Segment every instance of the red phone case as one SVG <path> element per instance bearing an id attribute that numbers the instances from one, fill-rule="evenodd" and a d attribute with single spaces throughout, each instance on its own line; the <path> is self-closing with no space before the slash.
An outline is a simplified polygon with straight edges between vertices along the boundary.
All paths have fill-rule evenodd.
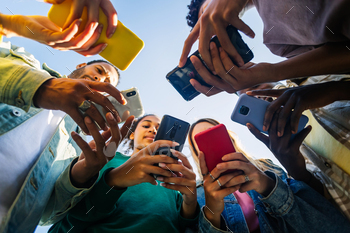
<path id="1" fill-rule="evenodd" d="M 222 123 L 218 125 L 210 128 L 195 135 L 194 138 L 198 146 L 199 150 L 203 152 L 205 156 L 205 160 L 209 171 L 210 172 L 215 168 L 217 164 L 223 162 L 221 158 L 227 154 L 236 152 L 230 137 L 226 128 Z"/>

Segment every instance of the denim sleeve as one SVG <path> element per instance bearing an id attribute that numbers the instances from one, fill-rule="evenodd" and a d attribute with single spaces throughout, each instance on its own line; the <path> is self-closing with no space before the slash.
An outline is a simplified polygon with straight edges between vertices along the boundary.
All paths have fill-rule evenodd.
<path id="1" fill-rule="evenodd" d="M 201 209 L 201 210 L 199 218 L 199 232 L 202 233 L 215 233 L 226 232 L 230 232 L 232 231 L 228 231 L 222 230 L 212 225 L 212 224 L 206 217 L 204 213 L 204 209 L 205 207 L 204 205 Z M 226 222 L 222 215 L 221 216 L 222 225 L 223 223 L 228 230 Z"/>
<path id="2" fill-rule="evenodd" d="M 49 232 L 53 233 L 53 232 L 57 233 L 58 232 L 67 233 L 65 232 L 76 233 L 83 232 L 89 226 L 94 224 L 98 221 L 106 218 L 112 215 L 116 208 L 116 204 L 120 197 L 127 189 L 116 190 L 107 185 L 105 181 L 105 175 L 114 168 L 108 168 L 102 175 L 100 179 L 87 195 L 80 202 L 76 204 L 75 208 L 70 209 L 69 213 L 65 215 L 63 219 L 58 222 L 50 228 Z"/>
<path id="3" fill-rule="evenodd" d="M 327 200 L 321 195 L 303 182 L 290 179 L 283 180 L 273 173 L 267 171 L 265 173 L 276 181 L 276 185 L 272 191 L 267 197 L 259 198 L 264 205 L 268 214 L 277 219 L 279 226 L 283 232 L 350 232 L 350 222 Z"/>
<path id="4" fill-rule="evenodd" d="M 55 186 L 48 203 L 45 209 L 40 221 L 40 225 L 50 225 L 55 223 L 62 219 L 89 191 L 93 188 L 98 181 L 98 175 L 91 179 L 91 186 L 88 188 L 76 188 L 72 183 L 70 177 L 70 173 L 71 169 L 78 160 L 78 157 L 72 161 L 70 165 L 66 168 L 56 181 Z"/>
<path id="5" fill-rule="evenodd" d="M 5 43 L 1 43 L 0 50 L 0 102 L 15 106 L 21 108 L 27 112 L 29 108 L 34 106 L 32 102 L 34 95 L 40 86 L 46 81 L 53 78 L 49 73 L 39 68 L 38 61 L 31 57 L 30 54 L 23 52 L 23 53 L 14 51 L 12 47 L 10 48 L 6 48 Z"/>

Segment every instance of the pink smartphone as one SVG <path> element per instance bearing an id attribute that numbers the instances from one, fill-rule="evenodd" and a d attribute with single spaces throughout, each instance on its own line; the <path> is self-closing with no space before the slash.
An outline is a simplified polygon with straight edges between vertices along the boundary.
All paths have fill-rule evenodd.
<path id="1" fill-rule="evenodd" d="M 210 128 L 195 135 L 194 138 L 200 151 L 204 152 L 206 164 L 209 171 L 210 172 L 215 168 L 217 164 L 223 162 L 221 158 L 225 155 L 236 152 L 235 148 L 226 128 L 222 123 L 218 125 Z M 229 173 L 234 170 L 230 170 L 224 173 Z"/>

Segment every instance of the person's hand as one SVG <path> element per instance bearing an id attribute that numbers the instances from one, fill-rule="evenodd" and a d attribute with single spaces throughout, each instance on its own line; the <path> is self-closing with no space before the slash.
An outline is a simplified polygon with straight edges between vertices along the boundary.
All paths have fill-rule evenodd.
<path id="1" fill-rule="evenodd" d="M 99 23 L 99 8 L 101 8 L 103 12 L 106 16 L 108 22 L 106 34 L 109 39 L 114 33 L 116 29 L 118 21 L 117 13 L 113 5 L 110 0 L 72 0 L 72 4 L 70 13 L 63 27 L 64 30 L 71 25 L 77 19 L 81 18 L 83 11 L 84 7 L 88 8 L 87 9 L 87 13 L 88 17 L 87 26 L 92 23 Z M 53 4 L 60 4 L 66 0 L 44 0 L 45 2 Z"/>
<path id="2" fill-rule="evenodd" d="M 337 82 L 330 82 L 303 86 L 291 88 L 275 90 L 260 90 L 247 92 L 248 95 L 259 96 L 279 97 L 269 105 L 266 111 L 263 125 L 265 131 L 267 131 L 272 123 L 272 119 L 275 113 L 283 106 L 283 107 L 279 115 L 277 127 L 278 131 L 278 136 L 283 136 L 286 128 L 291 129 L 294 134 L 297 132 L 300 118 L 304 110 L 322 107 L 340 99 L 338 96 L 342 94 L 341 87 L 349 82 Z M 290 123 L 291 127 L 286 127 L 289 115 L 290 117 Z"/>
<path id="3" fill-rule="evenodd" d="M 183 49 L 179 64 L 180 68 L 184 66 L 192 46 L 199 37 L 199 47 L 198 49 L 203 59 L 208 66 L 210 70 L 214 71 L 214 67 L 212 61 L 209 50 L 209 42 L 213 35 L 217 35 L 220 42 L 225 51 L 227 51 L 237 64 L 243 67 L 244 63 L 243 60 L 232 44 L 226 32 L 226 27 L 230 24 L 253 39 L 255 35 L 251 28 L 242 21 L 238 16 L 249 0 L 233 0 L 229 1 L 225 0 L 211 0 L 208 4 L 198 21 L 186 40 Z"/>
<path id="4" fill-rule="evenodd" d="M 217 91 L 211 94 L 215 94 L 221 91 L 225 91 L 229 93 L 234 93 L 240 90 L 248 88 L 256 85 L 262 83 L 273 81 L 274 77 L 274 71 L 273 64 L 265 63 L 261 63 L 255 64 L 251 62 L 247 63 L 241 67 L 236 67 L 228 56 L 226 52 L 221 48 L 218 50 L 214 42 L 210 42 L 210 50 L 214 67 L 215 72 L 219 77 L 211 74 L 197 57 L 193 56 L 190 58 L 195 68 L 204 81 L 209 84 L 214 86 Z M 197 82 L 192 82 L 192 79 L 191 82 L 194 86 L 196 90 L 204 94 L 211 93 L 210 88 L 201 85 Z"/>
<path id="5" fill-rule="evenodd" d="M 218 168 L 214 168 L 210 173 L 215 178 L 215 180 L 210 176 L 205 160 L 205 156 L 203 152 L 199 152 L 199 162 L 201 171 L 203 175 L 203 184 L 205 195 L 206 207 L 204 208 L 204 212 L 209 221 L 214 225 L 220 229 L 220 216 L 224 209 L 224 197 L 236 191 L 240 188 L 239 184 L 235 186 L 231 187 L 225 187 L 226 184 L 234 177 L 242 174 L 242 171 L 238 170 L 233 172 L 229 174 L 220 175 L 227 170 L 219 170 Z"/>
<path id="6" fill-rule="evenodd" d="M 260 132 L 256 127 L 249 123 L 247 123 L 247 127 L 253 135 L 267 146 L 279 161 L 286 169 L 291 176 L 295 179 L 304 181 L 309 180 L 311 174 L 306 170 L 306 166 L 304 158 L 300 152 L 300 147 L 303 141 L 310 132 L 311 130 L 311 126 L 309 126 L 304 129 L 297 134 L 291 139 L 292 134 L 290 124 L 286 124 L 286 129 L 284 134 L 282 137 L 278 137 L 277 132 L 277 123 L 279 119 L 278 114 L 275 114 L 272 121 L 268 136 Z"/>
<path id="7" fill-rule="evenodd" d="M 129 117 L 122 127 L 123 128 L 119 129 L 118 124 L 116 120 L 111 113 L 107 113 L 106 118 L 110 126 L 109 130 L 100 134 L 96 126 L 89 117 L 85 117 L 85 122 L 94 139 L 94 140 L 88 143 L 83 140 L 78 134 L 73 131 L 71 134 L 73 139 L 82 150 L 82 152 L 78 160 L 74 165 L 71 170 L 71 177 L 73 184 L 77 187 L 83 187 L 91 178 L 95 176 L 106 163 L 113 158 L 118 147 L 120 143 L 124 138 L 132 124 L 134 118 L 133 116 Z M 114 153 L 110 154 L 106 154 L 106 148 L 110 147 L 111 145 L 114 149 Z M 111 138 L 106 144 L 106 142 L 111 136 Z"/>
<path id="8" fill-rule="evenodd" d="M 70 115 L 75 122 L 80 126 L 85 133 L 90 133 L 84 122 L 83 115 L 78 108 L 86 100 L 92 101 L 102 106 L 107 112 L 111 112 L 119 123 L 121 121 L 117 111 L 107 97 L 98 92 L 105 92 L 109 94 L 122 104 L 126 104 L 126 101 L 121 93 L 112 85 L 108 83 L 104 83 L 85 80 L 78 80 L 59 78 L 48 79 L 44 84 L 42 84 L 36 92 L 33 99 L 35 106 L 46 109 L 54 109 L 63 111 Z M 96 121 L 100 128 L 107 130 L 107 127 L 104 119 L 95 106 L 92 104 L 85 112 L 85 114 L 91 117 L 93 121 Z"/>
<path id="9" fill-rule="evenodd" d="M 177 164 L 170 164 L 160 163 L 159 166 L 168 171 L 172 171 L 172 174 L 176 174 L 176 177 L 166 177 L 158 176 L 156 180 L 162 181 L 161 186 L 170 189 L 179 191 L 183 195 L 182 216 L 185 218 L 193 218 L 197 205 L 196 179 L 196 176 L 190 163 L 186 157 L 182 153 L 172 149 L 170 149 L 173 155 L 179 158 L 182 162 L 179 161 Z"/>
<path id="10" fill-rule="evenodd" d="M 105 48 L 106 44 L 100 44 L 93 47 L 91 46 L 99 39 L 103 25 L 99 25 L 96 23 L 91 23 L 86 26 L 85 30 L 78 35 L 76 35 L 79 26 L 82 21 L 78 19 L 73 21 L 67 28 L 63 29 L 59 27 L 49 20 L 47 17 L 43 16 L 1 15 L 1 19 L 4 28 L 2 33 L 6 35 L 6 37 L 20 36 L 35 40 L 39 42 L 47 45 L 55 49 L 62 50 L 73 50 L 84 56 L 88 56 L 100 53 Z"/>
<path id="11" fill-rule="evenodd" d="M 117 189 L 121 189 L 143 183 L 147 182 L 157 186 L 157 182 L 152 174 L 160 175 L 166 177 L 171 177 L 172 175 L 171 171 L 162 169 L 163 168 L 153 165 L 155 164 L 162 163 L 169 164 L 178 162 L 176 160 L 165 155 L 152 155 L 159 147 L 168 147 L 172 148 L 179 145 L 178 143 L 164 140 L 160 140 L 155 142 L 154 142 L 130 157 L 125 163 L 118 167 L 110 171 L 106 176 L 106 183 L 111 187 Z"/>
<path id="12" fill-rule="evenodd" d="M 232 169 L 238 169 L 243 171 L 244 173 L 240 175 L 234 177 L 228 182 L 223 186 L 228 187 L 232 187 L 240 185 L 239 192 L 246 192 L 252 190 L 254 190 L 265 197 L 268 196 L 273 189 L 275 185 L 275 181 L 260 170 L 254 165 L 241 153 L 232 153 L 226 155 L 222 157 L 223 163 L 220 163 L 215 167 L 221 172 Z"/>

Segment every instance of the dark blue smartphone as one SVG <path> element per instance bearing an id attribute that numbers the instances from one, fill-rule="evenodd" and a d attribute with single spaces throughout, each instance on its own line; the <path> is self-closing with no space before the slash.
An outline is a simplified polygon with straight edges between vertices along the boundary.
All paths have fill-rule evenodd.
<path id="1" fill-rule="evenodd" d="M 175 147 L 174 149 L 181 152 L 185 143 L 190 126 L 190 124 L 189 123 L 171 116 L 169 115 L 164 115 L 161 122 L 156 135 L 154 141 L 161 140 L 166 140 L 178 142 L 180 145 Z M 178 158 L 172 155 L 172 154 L 169 147 L 160 147 L 152 154 L 155 155 L 165 155 L 175 159 L 178 160 Z M 152 174 L 155 178 L 159 175 L 156 174 Z M 154 165 L 158 166 L 158 164 Z"/>
<path id="2" fill-rule="evenodd" d="M 264 100 L 251 96 L 245 94 L 241 94 L 238 100 L 231 116 L 231 120 L 241 124 L 245 125 L 249 123 L 253 124 L 257 129 L 264 133 L 268 134 L 268 132 L 263 130 L 263 123 L 266 110 L 270 103 Z M 299 121 L 298 129 L 297 133 L 304 129 L 308 121 L 308 116 L 302 115 Z"/>
<path id="3" fill-rule="evenodd" d="M 200 94 L 200 93 L 196 91 L 190 82 L 190 79 L 195 79 L 201 84 L 208 87 L 211 87 L 211 85 L 207 84 L 197 72 L 189 58 L 188 58 L 186 63 L 184 67 L 180 68 L 179 66 L 175 68 L 166 75 L 166 78 L 172 85 L 180 94 L 187 102 L 191 100 Z M 245 63 L 246 63 L 253 59 L 254 55 L 248 46 L 243 40 L 236 28 L 231 25 L 227 27 L 227 32 L 230 39 L 237 51 L 240 55 Z M 210 40 L 215 42 L 217 47 L 221 47 L 220 43 L 217 37 L 215 36 Z M 197 49 L 197 51 L 193 53 L 190 57 L 193 55 L 197 56 L 202 62 L 205 66 L 205 64 L 201 57 Z M 235 62 L 233 62 L 236 66 Z"/>

